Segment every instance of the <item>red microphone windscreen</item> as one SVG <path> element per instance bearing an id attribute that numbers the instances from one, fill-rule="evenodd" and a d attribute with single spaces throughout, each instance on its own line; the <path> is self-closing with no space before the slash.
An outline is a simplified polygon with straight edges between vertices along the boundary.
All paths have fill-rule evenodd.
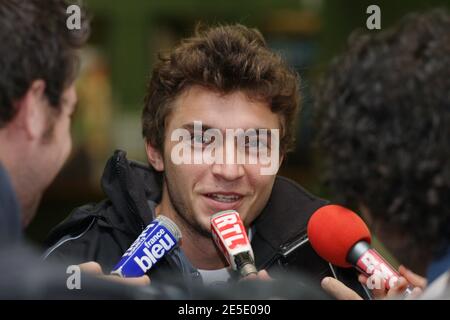
<path id="1" fill-rule="evenodd" d="M 370 244 L 371 240 L 371 235 L 369 229 L 361 218 L 354 212 L 344 207 L 336 205 L 327 205 L 318 209 L 311 217 L 308 223 L 307 230 L 309 240 L 313 248 L 319 256 L 335 265 L 342 267 L 352 267 L 347 261 L 347 256 L 351 248 L 359 241 L 365 241 Z"/>

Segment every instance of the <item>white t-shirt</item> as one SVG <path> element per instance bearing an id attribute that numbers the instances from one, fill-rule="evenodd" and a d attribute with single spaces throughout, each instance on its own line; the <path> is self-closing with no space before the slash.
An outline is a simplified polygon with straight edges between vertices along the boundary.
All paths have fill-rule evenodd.
<path id="1" fill-rule="evenodd" d="M 228 267 L 216 270 L 206 270 L 198 269 L 198 271 L 201 275 L 203 280 L 203 284 L 207 286 L 218 286 L 227 284 L 227 283 L 232 277 L 232 275 L 233 271 Z"/>

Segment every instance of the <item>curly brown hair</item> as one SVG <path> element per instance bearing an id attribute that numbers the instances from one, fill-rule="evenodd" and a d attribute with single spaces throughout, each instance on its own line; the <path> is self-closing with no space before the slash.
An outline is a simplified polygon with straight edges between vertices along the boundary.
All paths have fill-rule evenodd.
<path id="1" fill-rule="evenodd" d="M 334 62 L 316 93 L 316 104 L 320 112 L 317 119 L 320 130 L 319 141 L 326 157 L 328 183 L 337 199 L 353 207 L 362 204 L 369 209 L 375 222 L 383 222 L 383 227 L 390 225 L 398 231 L 411 237 L 414 242 L 410 247 L 423 252 L 437 251 L 450 245 L 450 32 L 450 15 L 447 10 L 436 9 L 425 13 L 408 15 L 395 26 L 379 33 L 354 34 L 345 53 Z M 409 250 L 397 250 L 397 256 L 406 255 Z"/>
<path id="2" fill-rule="evenodd" d="M 198 27 L 193 37 L 184 40 L 168 54 L 159 56 L 159 60 L 155 66 L 148 86 L 148 90 L 142 115 L 143 135 L 147 142 L 162 152 L 165 129 L 165 121 L 171 112 L 174 100 L 190 87 L 197 85 L 222 94 L 228 94 L 237 91 L 242 91 L 251 99 L 268 103 L 272 111 L 280 116 L 281 127 L 280 142 L 280 149 L 283 154 L 290 150 L 294 141 L 294 126 L 299 106 L 299 75 L 289 67 L 280 56 L 269 49 L 263 37 L 259 31 L 237 24 L 208 28 Z"/>

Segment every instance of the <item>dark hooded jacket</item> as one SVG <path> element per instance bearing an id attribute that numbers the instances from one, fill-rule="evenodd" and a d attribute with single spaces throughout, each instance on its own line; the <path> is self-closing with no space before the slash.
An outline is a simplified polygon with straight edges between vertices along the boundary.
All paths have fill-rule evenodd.
<path id="1" fill-rule="evenodd" d="M 108 161 L 102 180 L 102 186 L 107 198 L 99 203 L 85 205 L 74 210 L 69 217 L 52 230 L 47 241 L 48 249 L 44 257 L 66 264 L 77 264 L 88 261 L 96 261 L 102 265 L 104 272 L 110 272 L 124 253 L 144 229 L 154 218 L 154 209 L 161 197 L 161 190 L 158 175 L 150 166 L 126 159 L 126 152 L 118 150 Z M 300 274 L 318 287 L 323 276 L 335 276 L 366 299 L 368 297 L 367 291 L 358 283 L 356 270 L 342 269 L 331 265 L 318 256 L 311 247 L 308 241 L 306 230 L 308 220 L 313 213 L 327 202 L 312 195 L 294 182 L 284 177 L 277 176 L 269 201 L 252 226 L 253 234 L 251 243 L 255 256 L 257 269 L 265 269 L 274 277 L 284 273 L 288 270 Z M 179 275 L 187 285 L 190 281 L 201 282 L 201 275 L 190 263 L 179 247 L 163 258 L 149 273 L 153 283 L 164 278 L 163 274 Z"/>

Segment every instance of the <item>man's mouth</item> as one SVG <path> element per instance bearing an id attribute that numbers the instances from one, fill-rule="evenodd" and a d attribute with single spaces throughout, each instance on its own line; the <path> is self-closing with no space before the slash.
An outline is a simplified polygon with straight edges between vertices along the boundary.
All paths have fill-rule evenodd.
<path id="1" fill-rule="evenodd" d="M 242 195 L 234 194 L 213 193 L 212 193 L 207 193 L 209 194 L 205 194 L 205 196 L 219 202 L 226 203 L 233 203 L 239 201 L 241 198 L 242 200 Z"/>

